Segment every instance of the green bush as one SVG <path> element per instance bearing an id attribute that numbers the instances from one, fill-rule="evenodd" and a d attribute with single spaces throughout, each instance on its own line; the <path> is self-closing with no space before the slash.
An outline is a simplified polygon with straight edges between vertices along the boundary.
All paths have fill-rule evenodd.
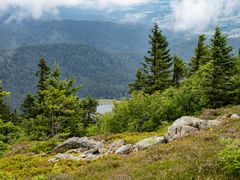
<path id="1" fill-rule="evenodd" d="M 107 133 L 137 132 L 145 132 L 154 131 L 161 127 L 164 122 L 171 122 L 182 116 L 187 115 L 192 115 L 202 110 L 202 109 L 206 104 L 205 96 L 203 95 L 204 91 L 203 92 L 204 79 L 198 77 L 202 77 L 206 74 L 205 69 L 199 72 L 198 76 L 193 76 L 182 82 L 181 86 L 179 88 L 171 87 L 162 92 L 156 92 L 150 95 L 142 92 L 134 92 L 129 100 L 123 100 L 115 104 L 115 108 L 114 108 L 112 113 L 109 113 L 100 118 L 100 132 Z"/>
<path id="2" fill-rule="evenodd" d="M 219 162 L 220 166 L 224 172 L 228 175 L 230 175 L 238 177 L 240 174 L 240 139 L 235 139 L 233 140 L 223 140 L 222 142 L 224 146 L 224 149 L 220 151 L 219 156 Z"/>
<path id="3" fill-rule="evenodd" d="M 22 129 L 18 126 L 17 126 L 10 122 L 8 122 L 4 123 L 0 118 L 0 141 L 4 142 L 5 143 L 13 143 L 17 141 L 19 139 L 24 136 L 24 133 Z"/>
<path id="4" fill-rule="evenodd" d="M 32 152 L 39 154 L 42 153 L 47 153 L 51 152 L 54 147 L 56 147 L 57 144 L 59 144 L 59 140 L 58 142 L 57 140 L 53 138 L 53 139 L 48 140 L 50 141 L 40 141 L 38 142 L 33 146 L 29 148 L 29 151 Z"/>
<path id="5" fill-rule="evenodd" d="M 4 155 L 8 148 L 7 144 L 3 143 L 5 142 L 0 141 L 0 157 Z"/>

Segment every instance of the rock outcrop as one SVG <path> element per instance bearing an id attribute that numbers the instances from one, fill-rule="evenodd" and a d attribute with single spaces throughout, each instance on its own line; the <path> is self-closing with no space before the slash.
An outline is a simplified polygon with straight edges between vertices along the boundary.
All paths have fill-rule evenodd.
<path id="1" fill-rule="evenodd" d="M 232 114 L 230 118 L 235 120 L 239 120 L 240 119 L 240 115 L 236 114 Z"/>
<path id="2" fill-rule="evenodd" d="M 53 149 L 53 152 L 66 152 L 67 150 L 78 149 L 78 152 L 83 152 L 92 149 L 100 149 L 104 147 L 104 146 L 103 142 L 97 141 L 90 139 L 87 137 L 77 138 L 79 137 L 74 137 L 69 139 L 68 139 Z"/>
<path id="3" fill-rule="evenodd" d="M 133 145 L 132 144 L 128 144 L 126 145 L 125 145 L 121 147 L 116 150 L 115 154 L 119 154 L 123 155 L 124 154 L 128 154 L 132 152 L 133 150 Z"/>
<path id="4" fill-rule="evenodd" d="M 219 120 L 204 120 L 192 117 L 185 116 L 178 119 L 168 128 L 168 132 L 166 133 L 165 137 L 168 142 L 176 139 L 182 137 L 192 134 L 193 134 L 199 131 L 204 130 L 210 127 L 215 126 L 220 124 L 222 122 Z"/>
<path id="5" fill-rule="evenodd" d="M 128 154 L 134 151 L 137 151 L 145 149 L 158 144 L 164 144 L 179 138 L 192 134 L 199 132 L 199 131 L 207 129 L 211 127 L 219 125 L 224 119 L 240 120 L 240 115 L 236 114 L 227 114 L 215 120 L 204 120 L 192 117 L 185 116 L 176 120 L 168 129 L 167 133 L 162 137 L 150 137 L 142 140 L 134 144 L 129 144 L 125 145 L 125 141 L 121 139 L 114 142 L 110 144 L 106 143 L 103 141 L 98 141 L 84 137 L 80 138 L 76 137 L 71 138 L 63 142 L 53 149 L 53 152 L 66 152 L 62 154 L 58 154 L 48 161 L 52 163 L 59 161 L 60 159 L 73 160 L 81 160 L 88 161 L 97 159 L 110 154 L 116 154 L 123 155 Z M 228 129 L 227 132 L 229 133 L 233 133 L 237 130 L 233 129 Z"/>
<path id="6" fill-rule="evenodd" d="M 134 144 L 134 151 L 142 150 L 157 144 L 162 144 L 166 143 L 166 138 L 164 137 L 149 137 L 151 138 L 147 138 L 140 141 Z"/>
<path id="7" fill-rule="evenodd" d="M 111 153 L 109 154 L 114 153 L 116 152 L 116 150 L 125 145 L 125 141 L 121 139 L 119 140 L 118 140 L 114 142 L 109 145 L 109 149 L 107 153 Z"/>

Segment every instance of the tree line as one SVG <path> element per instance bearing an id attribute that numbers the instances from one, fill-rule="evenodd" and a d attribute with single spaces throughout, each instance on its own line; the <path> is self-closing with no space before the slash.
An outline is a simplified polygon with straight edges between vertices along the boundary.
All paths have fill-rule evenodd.
<path id="1" fill-rule="evenodd" d="M 173 121 L 182 116 L 191 115 L 195 115 L 199 113 L 205 108 L 217 108 L 229 105 L 235 105 L 240 104 L 240 50 L 237 57 L 234 55 L 232 47 L 228 45 L 227 38 L 222 32 L 220 27 L 216 27 L 215 32 L 212 37 L 209 45 L 206 44 L 207 37 L 199 34 L 197 46 L 195 49 L 195 53 L 190 62 L 187 64 L 175 54 L 171 55 L 167 40 L 157 24 L 155 24 L 150 35 L 150 49 L 141 66 L 136 72 L 136 80 L 128 86 L 131 94 L 129 99 L 116 103 L 113 112 L 101 117 L 97 127 L 101 133 L 114 133 L 143 131 L 153 131 Z"/>
<path id="2" fill-rule="evenodd" d="M 81 136 L 85 134 L 89 125 L 95 123 L 97 114 L 96 113 L 98 103 L 94 98 L 89 97 L 81 99 L 75 94 L 81 89 L 81 85 L 76 86 L 73 78 L 62 80 L 61 81 L 59 67 L 55 66 L 52 71 L 43 58 L 39 60 L 38 69 L 36 73 L 38 80 L 36 87 L 37 90 L 35 95 L 29 94 L 25 97 L 21 105 L 21 112 L 19 115 L 16 110 L 11 113 L 8 106 L 3 98 L 10 95 L 10 93 L 3 90 L 1 85 L 0 88 L 0 104 L 1 102 L 0 111 L 0 141 L 6 143 L 25 136 L 32 140 L 45 140 L 58 134 L 64 134 L 67 136 Z"/>

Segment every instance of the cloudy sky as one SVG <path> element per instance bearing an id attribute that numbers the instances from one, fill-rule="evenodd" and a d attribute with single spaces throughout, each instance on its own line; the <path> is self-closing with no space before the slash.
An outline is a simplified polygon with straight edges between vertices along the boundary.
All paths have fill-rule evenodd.
<path id="1" fill-rule="evenodd" d="M 120 20 L 123 22 L 141 22 L 141 20 L 146 18 L 152 13 L 148 9 L 144 9 L 145 5 L 147 7 L 152 4 L 154 5 L 155 17 L 150 18 L 161 19 L 169 27 L 177 31 L 201 31 L 206 29 L 209 25 L 214 23 L 216 24 L 227 19 L 233 21 L 240 21 L 240 0 L 0 0 L 0 16 L 3 16 L 7 12 L 14 9 L 13 13 L 9 16 L 8 21 L 17 20 L 21 20 L 25 18 L 31 18 L 38 19 L 47 14 L 50 15 L 58 16 L 59 12 L 59 8 L 64 7 L 72 8 L 70 7 L 88 8 L 95 10 L 106 12 L 106 11 L 111 12 L 121 11 L 126 12 Z M 162 14 L 162 10 L 166 8 L 170 10 L 168 14 Z M 137 10 L 141 5 L 141 9 L 132 13 L 126 11 L 133 9 Z"/>

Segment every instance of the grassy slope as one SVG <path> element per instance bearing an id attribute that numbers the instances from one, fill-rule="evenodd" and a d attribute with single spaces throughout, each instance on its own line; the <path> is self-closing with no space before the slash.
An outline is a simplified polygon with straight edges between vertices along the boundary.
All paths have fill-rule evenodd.
<path id="1" fill-rule="evenodd" d="M 126 156 L 111 156 L 91 162 L 63 161 L 53 164 L 48 163 L 47 160 L 54 155 L 49 154 L 42 157 L 35 157 L 24 154 L 29 150 L 21 150 L 13 156 L 0 159 L 0 179 L 5 177 L 9 178 L 16 177 L 20 178 L 33 177 L 36 179 L 44 179 L 48 177 L 63 179 L 75 178 L 80 179 L 162 179 L 230 179 L 220 169 L 218 162 L 218 152 L 223 148 L 221 142 L 220 142 L 222 138 L 240 138 L 240 121 L 227 120 L 222 123 L 222 125 L 178 140 L 164 145 L 158 145 L 141 152 L 136 152 Z M 140 139 L 154 135 L 159 135 L 163 134 L 163 130 L 162 132 L 148 133 L 144 133 L 122 134 L 110 136 L 102 136 L 98 137 L 111 141 L 121 138 L 126 139 L 129 143 L 134 142 Z M 213 118 L 216 116 L 227 113 L 240 113 L 240 106 L 232 107 L 233 108 L 222 109 L 215 111 L 205 111 L 202 116 L 206 118 Z M 235 128 L 236 132 L 232 133 L 227 130 Z M 35 143 L 31 143 L 30 148 Z"/>

